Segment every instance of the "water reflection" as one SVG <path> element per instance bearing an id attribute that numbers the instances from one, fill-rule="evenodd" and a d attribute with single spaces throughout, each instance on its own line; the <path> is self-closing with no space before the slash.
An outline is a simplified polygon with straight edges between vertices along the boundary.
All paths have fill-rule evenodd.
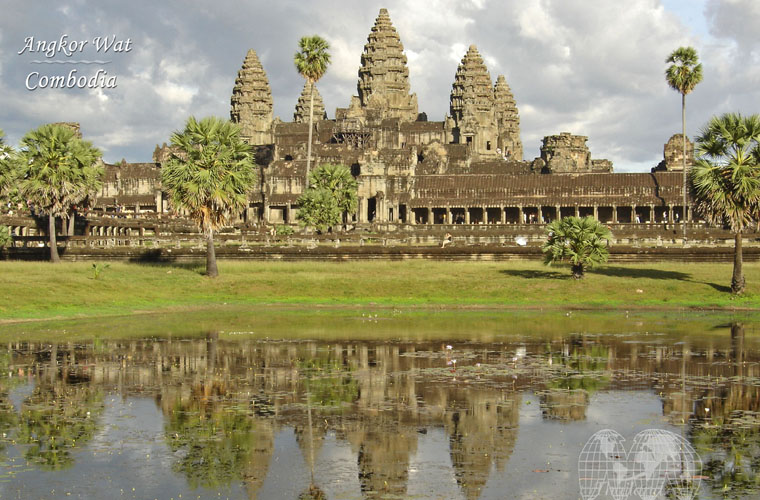
<path id="1" fill-rule="evenodd" d="M 612 426 L 630 438 L 640 429 L 663 428 L 685 435 L 704 459 L 706 478 L 699 498 L 752 498 L 760 492 L 760 357 L 757 336 L 747 335 L 744 325 L 733 323 L 712 334 L 686 337 L 648 334 L 575 334 L 509 338 L 494 341 L 286 341 L 256 340 L 210 332 L 199 338 L 96 340 L 81 343 L 9 342 L 0 352 L 0 458 L 10 467 L 24 465 L 0 482 L 0 494 L 19 491 L 30 496 L 55 497 L 66 488 L 84 497 L 108 489 L 87 473 L 99 467 L 115 477 L 163 477 L 162 484 L 136 481 L 135 498 L 184 495 L 216 497 L 218 491 L 232 498 L 403 498 L 413 494 L 423 498 L 497 498 L 535 491 L 540 498 L 578 498 L 576 460 L 585 440 L 598 429 Z M 129 459 L 114 463 L 113 453 L 151 440 L 150 448 L 134 446 Z M 150 397 L 156 411 L 134 410 Z M 158 440 L 143 435 L 158 428 Z M 138 450 L 148 450 L 147 457 L 135 458 Z"/>

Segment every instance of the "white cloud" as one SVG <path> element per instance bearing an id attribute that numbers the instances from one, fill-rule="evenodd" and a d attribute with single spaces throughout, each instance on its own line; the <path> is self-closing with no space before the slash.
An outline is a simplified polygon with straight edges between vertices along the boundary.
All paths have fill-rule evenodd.
<path id="1" fill-rule="evenodd" d="M 0 87 L 5 103 L 0 108 L 0 125 L 13 141 L 43 121 L 79 120 L 85 134 L 94 134 L 113 155 L 135 161 L 148 161 L 154 145 L 167 140 L 171 131 L 181 126 L 188 114 L 228 116 L 231 89 L 247 48 L 257 49 L 272 87 L 276 114 L 289 120 L 303 83 L 291 63 L 298 37 L 314 33 L 322 34 L 331 44 L 332 64 L 319 84 L 330 117 L 336 107 L 345 107 L 356 92 L 357 72 L 364 43 L 380 7 L 386 7 L 407 51 L 412 89 L 430 120 L 441 120 L 448 111 L 450 91 L 456 69 L 470 44 L 476 44 L 493 78 L 505 73 L 521 113 L 522 137 L 528 159 L 537 155 L 541 137 L 566 130 L 589 136 L 593 156 L 612 158 L 618 170 L 656 164 L 662 154 L 662 144 L 680 128 L 680 98 L 664 84 L 665 56 L 679 45 L 694 45 L 703 59 L 705 79 L 687 99 L 687 134 L 692 135 L 714 114 L 732 110 L 754 112 L 760 97 L 760 42 L 756 27 L 760 25 L 760 3 L 755 0 L 630 0 L 624 3 L 605 0 L 473 0 L 465 2 L 451 0 L 360 2 L 330 0 L 265 2 L 257 0 L 242 4 L 233 1 L 173 0 L 160 4 L 138 0 L 125 7 L 119 4 L 65 3 L 66 16 L 22 0 L 10 0 L 5 12 L 15 23 L 4 28 L 0 42 Z M 113 33 L 133 39 L 134 51 L 115 57 L 107 72 L 118 75 L 118 89 L 97 91 L 24 91 L 23 79 L 29 70 L 29 60 L 15 54 L 26 35 L 52 39 L 64 32 L 79 38 Z"/>

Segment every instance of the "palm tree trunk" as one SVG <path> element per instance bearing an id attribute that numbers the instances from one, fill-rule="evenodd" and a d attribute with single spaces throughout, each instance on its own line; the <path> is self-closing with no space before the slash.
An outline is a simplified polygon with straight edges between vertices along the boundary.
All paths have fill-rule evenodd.
<path id="1" fill-rule="evenodd" d="M 207 248 L 206 271 L 206 275 L 211 278 L 218 276 L 218 271 L 216 259 L 215 252 L 213 237 L 213 229 L 209 228 L 207 231 Z"/>
<path id="2" fill-rule="evenodd" d="M 311 157 L 312 141 L 313 115 L 314 88 L 314 83 L 311 83 L 310 94 L 310 104 L 309 127 L 308 137 L 307 154 L 306 176 L 305 185 L 305 189 L 308 189 L 309 185 L 309 178 Z"/>
<path id="3" fill-rule="evenodd" d="M 735 248 L 733 272 L 731 284 L 731 292 L 736 295 L 743 293 L 745 286 L 745 281 L 742 268 L 743 261 L 742 248 L 742 232 L 738 231 L 735 235 Z"/>
<path id="4" fill-rule="evenodd" d="M 60 262 L 60 259 L 57 248 L 56 233 L 56 226 L 55 217 L 52 213 L 49 216 L 49 235 L 50 257 L 51 262 L 56 263 Z"/>
<path id="5" fill-rule="evenodd" d="M 573 264 L 571 267 L 572 275 L 574 279 L 582 279 L 584 275 L 584 269 L 582 264 Z"/>
<path id="6" fill-rule="evenodd" d="M 685 101 L 685 95 L 687 94 L 682 93 L 682 147 L 683 159 L 682 157 L 683 165 L 683 208 L 682 219 L 683 241 L 683 245 L 686 246 L 686 235 L 687 209 L 687 173 L 686 150 L 686 137 L 685 128 L 686 124 Z"/>

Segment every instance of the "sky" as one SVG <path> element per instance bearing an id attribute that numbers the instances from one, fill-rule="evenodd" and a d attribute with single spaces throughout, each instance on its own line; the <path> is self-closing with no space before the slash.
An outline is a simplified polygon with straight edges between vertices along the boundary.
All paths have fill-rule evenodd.
<path id="1" fill-rule="evenodd" d="M 275 116 L 290 122 L 303 82 L 292 62 L 300 36 L 318 34 L 329 42 L 332 63 L 318 84 L 330 119 L 357 94 L 357 74 L 364 45 L 380 8 L 386 7 L 406 49 L 412 91 L 430 121 L 442 121 L 449 110 L 449 96 L 457 67 L 470 44 L 476 44 L 494 81 L 503 73 L 517 101 L 526 161 L 538 156 L 542 137 L 563 132 L 588 136 L 592 157 L 612 159 L 616 172 L 647 172 L 662 159 L 664 142 L 681 130 L 681 95 L 668 86 L 664 77 L 667 56 L 680 45 L 697 48 L 705 78 L 687 98 L 687 135 L 694 137 L 713 115 L 736 111 L 746 114 L 760 113 L 760 2 L 753 0 L 425 0 L 346 1 L 340 0 L 238 0 L 94 1 L 30 2 L 26 0 L 4 0 L 0 31 L 0 126 L 13 146 L 28 131 L 46 122 L 79 121 L 84 136 L 102 150 L 106 161 L 148 162 L 156 145 L 168 141 L 172 132 L 182 128 L 189 115 L 229 117 L 230 94 L 248 48 L 256 49 L 272 87 Z M 80 52 L 33 52 L 39 42 L 57 42 L 66 35 L 66 43 L 87 41 Z M 74 88 L 50 88 L 49 78 L 74 71 Z M 109 48 L 96 46 L 96 38 L 114 42 Z"/>

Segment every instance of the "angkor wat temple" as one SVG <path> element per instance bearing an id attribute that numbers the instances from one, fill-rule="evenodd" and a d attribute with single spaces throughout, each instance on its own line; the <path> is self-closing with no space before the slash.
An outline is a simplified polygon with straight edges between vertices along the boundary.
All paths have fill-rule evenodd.
<path id="1" fill-rule="evenodd" d="M 518 107 L 503 74 L 494 82 L 475 45 L 470 46 L 455 72 L 450 97 L 450 112 L 442 122 L 427 121 L 426 113 L 419 113 L 416 94 L 411 92 L 406 56 L 399 36 L 386 9 L 381 9 L 364 47 L 358 73 L 357 96 L 352 96 L 346 108 L 337 108 L 334 119 L 328 119 L 322 99 L 315 87 L 314 138 L 312 157 L 314 165 L 333 163 L 349 165 L 358 183 L 359 208 L 355 223 L 418 224 L 502 224 L 539 223 L 570 215 L 592 215 L 604 222 L 675 222 L 683 219 L 681 135 L 674 135 L 666 145 L 663 162 L 650 173 L 613 174 L 611 161 L 592 159 L 584 137 L 565 133 L 544 137 L 539 158 L 524 161 Z M 242 127 L 244 138 L 256 149 L 259 183 L 250 195 L 250 205 L 243 218 L 249 222 L 296 223 L 297 201 L 305 186 L 310 85 L 306 85 L 296 103 L 292 123 L 273 117 L 273 100 L 267 76 L 255 51 L 249 49 L 235 82 L 231 99 L 231 119 Z M 160 168 L 170 152 L 165 144 L 155 150 L 152 163 L 109 165 L 106 182 L 95 206 L 139 212 L 165 211 L 169 208 L 160 186 Z M 689 143 L 690 158 L 693 162 L 693 146 Z"/>

